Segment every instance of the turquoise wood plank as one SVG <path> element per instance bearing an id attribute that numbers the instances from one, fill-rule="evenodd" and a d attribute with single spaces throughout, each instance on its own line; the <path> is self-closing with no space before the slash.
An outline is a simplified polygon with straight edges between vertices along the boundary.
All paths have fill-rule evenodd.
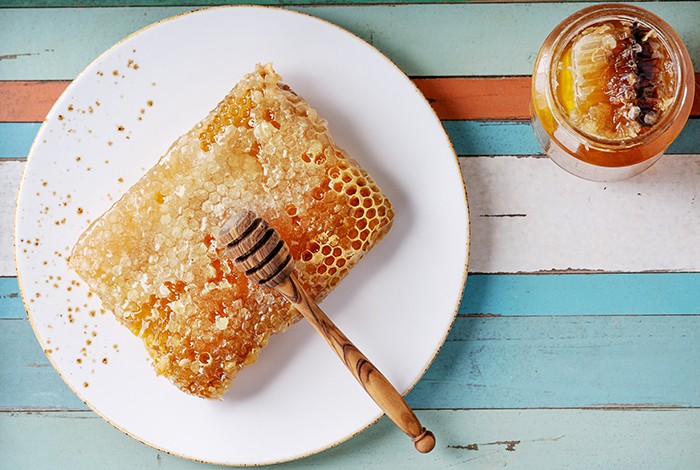
<path id="1" fill-rule="evenodd" d="M 525 121 L 443 121 L 444 126 L 458 155 L 463 156 L 498 155 L 542 155 L 542 150 L 534 136 L 530 123 Z M 38 123 L 0 123 L 0 158 L 22 158 L 26 156 L 39 128 Z M 690 119 L 677 139 L 668 150 L 667 154 L 694 154 L 700 152 L 700 119 Z"/>
<path id="2" fill-rule="evenodd" d="M 26 158 L 35 137 L 41 125 L 40 123 L 5 123 L 0 123 L 0 158 Z"/>
<path id="3" fill-rule="evenodd" d="M 429 370 L 407 397 L 409 404 L 420 409 L 571 407 L 606 406 L 612 404 L 699 407 L 700 400 L 700 316 L 668 316 L 612 316 L 458 317 L 440 353 Z M 81 410 L 86 408 L 61 381 L 44 356 L 27 320 L 0 320 L 0 376 L 3 386 L 0 390 L 0 410 L 60 408 Z"/>
<path id="4" fill-rule="evenodd" d="M 0 319 L 11 318 L 26 318 L 26 313 L 19 290 L 18 282 L 16 277 L 0 277 Z"/>
<path id="5" fill-rule="evenodd" d="M 333 22 L 365 39 L 390 57 L 408 74 L 413 76 L 510 75 L 530 75 L 537 50 L 551 29 L 569 14 L 583 7 L 588 3 L 534 3 L 498 4 L 335 6 L 297 6 L 292 8 Z M 3 59 L 0 69 L 0 80 L 72 79 L 101 53 L 126 36 L 156 21 L 193 9 L 189 7 L 145 7 L 141 8 L 92 8 L 0 9 L 0 55 Z M 642 2 L 642 6 L 658 14 L 675 27 L 689 48 L 696 70 L 700 70 L 700 11 L 695 2 Z M 498 28 L 500 34 L 494 34 L 494 28 Z"/>
<path id="6" fill-rule="evenodd" d="M 700 406 L 700 316 L 620 316 L 558 317 L 520 317 L 458 318 L 436 361 L 408 396 L 408 403 L 417 408 L 508 408 L 605 406 L 617 404 Z"/>
<path id="7" fill-rule="evenodd" d="M 535 316 L 548 315 L 646 315 L 673 314 L 700 314 L 700 273 L 582 274 L 469 274 L 458 314 L 467 315 Z M 19 292 L 16 277 L 0 278 L 0 319 L 26 319 L 26 313 Z"/>
<path id="8" fill-rule="evenodd" d="M 491 314 L 509 316 L 544 315 L 619 315 L 672 314 L 700 314 L 700 273 L 592 274 L 567 274 L 532 274 L 515 275 L 469 274 L 459 313 L 470 315 Z"/>
<path id="9" fill-rule="evenodd" d="M 700 460 L 700 410 L 695 409 L 625 410 L 529 410 L 419 411 L 418 415 L 437 435 L 437 446 L 430 454 L 417 455 L 406 438 L 386 417 L 354 438 L 326 451 L 302 460 L 259 468 L 287 470 L 311 468 L 326 469 L 481 469 L 501 468 L 530 470 L 609 469 L 613 468 L 671 470 L 695 468 Z M 97 467 L 108 469 L 142 469 L 201 470 L 215 468 L 206 464 L 189 461 L 157 451 L 126 436 L 91 412 L 55 412 L 51 413 L 0 413 L 0 451 L 6 469 L 92 470 Z"/>
<path id="10" fill-rule="evenodd" d="M 77 398 L 52 367 L 40 346 L 27 320 L 14 320 L 2 319 L 0 323 L 0 389 L 0 410 L 11 410 L 27 408 L 40 409 L 88 409 L 85 405 Z"/>
<path id="11" fill-rule="evenodd" d="M 149 6 L 153 7 L 164 6 L 177 6 L 183 3 L 193 6 L 209 6 L 238 4 L 243 5 L 278 5 L 282 4 L 291 5 L 309 5 L 321 3 L 317 0 L 293 0 L 289 1 L 277 0 L 188 0 L 184 2 L 180 0 L 0 0 L 0 8 L 21 7 L 30 7 L 34 8 L 47 7 L 109 7 L 132 6 Z M 323 0 L 322 4 L 331 5 L 356 5 L 387 4 L 386 0 Z M 432 3 L 449 4 L 469 3 L 470 0 L 393 0 L 391 4 L 428 4 Z M 584 0 L 562 0 L 561 3 L 572 2 L 580 2 Z M 521 3 L 521 0 L 514 0 L 510 3 Z M 683 1 L 698 1 L 696 0 L 679 0 Z"/>
<path id="12" fill-rule="evenodd" d="M 530 122 L 522 121 L 443 121 L 443 125 L 448 134 L 456 153 L 461 156 L 486 155 L 528 155 L 543 154 L 543 150 L 536 139 Z"/>
<path id="13" fill-rule="evenodd" d="M 184 2 L 180 0 L 0 0 L 0 8 L 25 7 L 39 8 L 44 7 L 108 7 L 141 6 L 153 7 L 164 6 L 177 6 L 185 3 L 190 6 L 203 6 L 232 5 L 236 4 L 245 5 L 265 5 L 276 6 L 281 4 L 290 5 L 311 5 L 321 3 L 317 0 L 294 0 L 290 1 L 276 0 L 188 0 Z M 322 4 L 333 5 L 358 5 L 387 4 L 386 0 L 323 0 Z M 465 0 L 393 0 L 392 4 L 441 3 L 465 3 Z M 582 1 L 580 0 L 566 0 L 570 1 Z"/>
<path id="14" fill-rule="evenodd" d="M 540 155 L 544 152 L 535 137 L 530 123 L 526 121 L 443 121 L 444 126 L 451 140 L 457 154 L 462 156 L 483 155 Z M 692 154 L 700 152 L 700 119 L 690 119 L 678 137 L 668 149 L 667 154 Z"/>

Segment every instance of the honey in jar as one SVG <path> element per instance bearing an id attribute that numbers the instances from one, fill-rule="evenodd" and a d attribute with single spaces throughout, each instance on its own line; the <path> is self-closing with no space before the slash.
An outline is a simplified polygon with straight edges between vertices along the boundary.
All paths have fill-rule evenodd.
<path id="1" fill-rule="evenodd" d="M 550 158 L 567 171 L 583 178 L 599 181 L 621 180 L 638 174 L 653 164 L 679 134 L 689 116 L 693 98 L 694 74 L 689 54 L 675 31 L 659 17 L 634 5 L 601 4 L 581 10 L 560 23 L 546 39 L 537 57 L 533 74 L 531 110 L 533 127 L 538 140 Z"/>

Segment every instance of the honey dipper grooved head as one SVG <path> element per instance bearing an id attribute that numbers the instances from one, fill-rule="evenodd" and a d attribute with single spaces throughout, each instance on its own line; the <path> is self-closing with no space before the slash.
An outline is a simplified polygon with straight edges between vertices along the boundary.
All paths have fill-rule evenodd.
<path id="1" fill-rule="evenodd" d="M 266 287 L 274 288 L 287 278 L 293 271 L 294 263 L 289 251 L 288 247 L 277 231 L 273 228 L 263 219 L 257 217 L 253 212 L 246 210 L 237 214 L 227 221 L 219 233 L 218 239 L 221 244 L 226 246 L 224 253 L 234 261 L 234 268 L 244 272 L 252 280 Z"/>

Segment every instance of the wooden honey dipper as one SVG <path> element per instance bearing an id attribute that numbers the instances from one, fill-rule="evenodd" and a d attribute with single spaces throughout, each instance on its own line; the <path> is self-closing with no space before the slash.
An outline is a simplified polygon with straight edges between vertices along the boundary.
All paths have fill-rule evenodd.
<path id="1" fill-rule="evenodd" d="M 369 395 L 392 421 L 411 438 L 416 449 L 423 453 L 431 452 L 435 445 L 435 438 L 432 432 L 423 427 L 414 413 L 400 394 L 385 377 L 327 316 L 301 286 L 294 273 L 294 261 L 285 242 L 274 228 L 250 211 L 243 211 L 230 219 L 221 230 L 219 234 L 219 242 L 225 247 L 224 254 L 234 260 L 234 268 L 244 272 L 252 280 L 263 286 L 275 289 L 291 302 L 298 311 L 305 317 L 332 348 Z"/>

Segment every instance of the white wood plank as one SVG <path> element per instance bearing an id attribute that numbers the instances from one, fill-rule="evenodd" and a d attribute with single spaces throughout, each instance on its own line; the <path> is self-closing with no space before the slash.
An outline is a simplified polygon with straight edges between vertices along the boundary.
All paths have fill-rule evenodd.
<path id="1" fill-rule="evenodd" d="M 413 450 L 410 440 L 385 418 L 355 438 L 320 454 L 272 468 L 284 470 L 310 468 L 329 469 L 426 469 L 430 468 L 489 469 L 506 467 L 511 470 L 635 469 L 674 470 L 696 468 L 700 457 L 700 409 L 655 409 L 587 410 L 576 409 L 536 410 L 463 410 L 417 411 L 420 417 L 437 435 L 437 447 L 429 454 L 422 455 Z M 24 469 L 78 470 L 99 468 L 108 469 L 204 469 L 212 467 L 156 451 L 127 437 L 90 412 L 0 413 L 0 453 L 3 457 L 3 468 Z"/>
<path id="2" fill-rule="evenodd" d="M 615 183 L 598 183 L 579 179 L 562 170 L 548 159 L 531 157 L 472 157 L 460 159 L 469 197 L 472 226 L 470 272 L 533 272 L 551 270 L 592 270 L 632 272 L 655 270 L 684 271 L 699 271 L 700 265 L 700 155 L 667 155 L 646 172 L 632 179 Z"/>
<path id="3" fill-rule="evenodd" d="M 472 222 L 470 272 L 536 272 L 552 270 L 592 270 L 610 272 L 675 271 L 700 272 L 700 155 L 670 155 L 664 157 L 648 171 L 637 177 L 618 183 L 594 183 L 571 176 L 546 158 L 532 157 L 460 157 L 460 163 L 468 190 Z M 11 276 L 15 273 L 13 249 L 13 227 L 16 193 L 24 166 L 22 161 L 0 161 L 0 269 L 0 276 Z"/>
<path id="4" fill-rule="evenodd" d="M 14 245 L 14 222 L 16 202 L 20 183 L 25 164 L 23 161 L 0 161 L 0 276 L 15 276 Z"/>

